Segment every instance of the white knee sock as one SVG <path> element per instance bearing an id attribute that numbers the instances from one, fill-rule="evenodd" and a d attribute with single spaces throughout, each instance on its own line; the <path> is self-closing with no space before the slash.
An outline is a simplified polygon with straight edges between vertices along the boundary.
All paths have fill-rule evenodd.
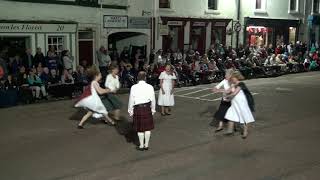
<path id="1" fill-rule="evenodd" d="M 151 134 L 151 131 L 147 131 L 144 133 L 145 137 L 145 147 L 149 147 L 149 143 Z"/>
<path id="2" fill-rule="evenodd" d="M 144 147 L 144 133 L 142 132 L 138 132 L 138 134 L 140 145 L 139 147 L 142 148 Z"/>

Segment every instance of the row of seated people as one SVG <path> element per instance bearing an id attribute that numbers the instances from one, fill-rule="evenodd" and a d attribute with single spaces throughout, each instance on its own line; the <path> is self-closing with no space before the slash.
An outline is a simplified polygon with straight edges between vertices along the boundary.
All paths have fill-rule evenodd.
<path id="1" fill-rule="evenodd" d="M 27 104 L 38 101 L 52 99 L 59 99 L 67 97 L 71 98 L 78 93 L 78 94 L 82 92 L 84 86 L 88 85 L 88 80 L 83 68 L 79 67 L 77 72 L 73 72 L 66 70 L 59 77 L 57 70 L 53 69 L 52 68 L 49 72 L 48 68 L 38 69 L 33 68 L 28 73 L 24 67 L 19 67 L 19 73 L 14 75 L 10 74 L 5 78 L 0 79 L 0 107 L 6 107 L 13 106 L 19 104 Z"/>

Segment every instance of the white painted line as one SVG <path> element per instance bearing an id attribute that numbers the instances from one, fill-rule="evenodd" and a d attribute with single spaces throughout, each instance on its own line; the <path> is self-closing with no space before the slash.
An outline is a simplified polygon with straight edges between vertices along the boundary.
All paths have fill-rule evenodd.
<path id="1" fill-rule="evenodd" d="M 211 95 L 218 94 L 216 93 L 211 93 L 201 96 L 197 97 L 199 98 L 206 97 Z"/>
<path id="2" fill-rule="evenodd" d="M 180 89 L 176 91 L 173 92 L 176 93 L 181 92 L 194 89 L 197 87 L 193 87 L 191 88 Z"/>
<path id="3" fill-rule="evenodd" d="M 184 96 L 194 94 L 196 93 L 210 89 L 212 88 L 205 88 L 200 90 L 199 90 L 188 93 L 181 95 Z"/>

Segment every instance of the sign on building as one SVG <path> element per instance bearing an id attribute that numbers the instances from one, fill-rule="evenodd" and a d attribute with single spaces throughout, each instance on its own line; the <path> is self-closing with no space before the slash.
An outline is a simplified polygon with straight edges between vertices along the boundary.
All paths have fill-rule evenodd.
<path id="1" fill-rule="evenodd" d="M 194 26 L 202 27 L 207 25 L 206 24 L 205 22 L 195 22 L 191 25 Z"/>
<path id="2" fill-rule="evenodd" d="M 182 26 L 183 24 L 183 22 L 181 21 L 169 21 L 168 20 L 167 25 L 172 26 Z"/>
<path id="3" fill-rule="evenodd" d="M 169 29 L 168 25 L 160 25 L 159 28 L 159 34 L 162 35 L 168 35 L 169 33 Z"/>
<path id="4" fill-rule="evenodd" d="M 104 28 L 127 28 L 128 26 L 128 16 L 117 16 L 105 15 L 103 20 L 104 24 Z"/>
<path id="5" fill-rule="evenodd" d="M 128 26 L 128 28 L 137 29 L 151 29 L 151 18 L 143 17 L 129 17 Z"/>
<path id="6" fill-rule="evenodd" d="M 66 33 L 70 32 L 76 32 L 77 30 L 77 25 L 75 24 L 43 24 L 23 23 L 0 23 L 0 32 L 16 33 L 25 32 L 35 33 L 58 32 Z"/>

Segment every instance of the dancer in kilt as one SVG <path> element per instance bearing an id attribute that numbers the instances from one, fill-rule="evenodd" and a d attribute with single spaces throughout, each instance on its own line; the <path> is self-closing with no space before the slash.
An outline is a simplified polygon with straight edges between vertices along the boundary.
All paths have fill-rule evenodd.
<path id="1" fill-rule="evenodd" d="M 154 128 L 153 115 L 156 113 L 155 108 L 156 104 L 155 99 L 155 94 L 153 86 L 146 83 L 146 73 L 142 71 L 139 72 L 137 77 L 138 83 L 132 86 L 130 93 L 128 107 L 128 111 L 129 115 L 133 118 L 133 125 L 134 129 L 137 133 L 139 138 L 140 146 L 137 147 L 137 150 L 142 151 L 149 149 L 149 143 L 151 132 Z"/>
<path id="2" fill-rule="evenodd" d="M 114 65 L 113 64 L 110 68 L 111 73 L 106 77 L 105 86 L 106 88 L 111 90 L 111 92 L 105 95 L 105 96 L 102 100 L 102 101 L 108 112 L 113 112 L 114 118 L 116 121 L 120 120 L 120 111 L 122 104 L 117 95 L 116 94 L 120 87 L 120 84 L 118 75 L 119 71 L 118 66 Z"/>
<path id="3" fill-rule="evenodd" d="M 219 124 L 215 132 L 219 132 L 223 130 L 224 121 L 225 122 L 229 122 L 225 119 L 225 115 L 227 111 L 231 105 L 231 101 L 227 98 L 226 97 L 226 93 L 230 88 L 230 82 L 229 82 L 231 75 L 233 72 L 233 70 L 231 69 L 226 70 L 225 79 L 216 86 L 214 87 L 212 91 L 215 93 L 223 93 L 223 95 L 219 108 L 215 114 L 214 116 L 214 120 L 209 124 L 212 126 L 215 124 L 214 121 L 217 120 L 219 121 Z"/>

